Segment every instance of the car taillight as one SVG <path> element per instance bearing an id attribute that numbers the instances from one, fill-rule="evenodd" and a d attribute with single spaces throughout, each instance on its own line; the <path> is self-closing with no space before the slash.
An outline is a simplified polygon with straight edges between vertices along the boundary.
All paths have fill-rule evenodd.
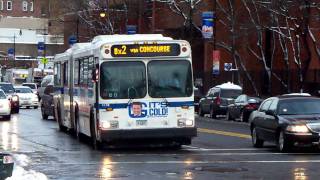
<path id="1" fill-rule="evenodd" d="M 221 103 L 221 98 L 219 97 L 217 97 L 214 102 L 215 104 L 220 105 Z"/>
<path id="2" fill-rule="evenodd" d="M 257 104 L 248 104 L 244 106 L 245 109 L 252 110 L 257 109 Z"/>
<path id="3" fill-rule="evenodd" d="M 12 156 L 8 155 L 7 155 L 3 157 L 3 164 L 9 164 L 13 163 L 13 159 Z"/>

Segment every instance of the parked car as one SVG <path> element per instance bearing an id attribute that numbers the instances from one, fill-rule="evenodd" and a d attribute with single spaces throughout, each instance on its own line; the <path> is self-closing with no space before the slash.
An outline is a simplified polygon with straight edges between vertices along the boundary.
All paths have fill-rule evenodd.
<path id="1" fill-rule="evenodd" d="M 7 97 L 3 90 L 0 89 L 0 118 L 10 120 L 11 118 L 11 105 L 10 101 Z"/>
<path id="2" fill-rule="evenodd" d="M 226 118 L 228 120 L 240 119 L 240 121 L 247 122 L 250 115 L 254 110 L 257 110 L 260 105 L 262 101 L 263 100 L 257 97 L 252 97 L 245 94 L 238 96 L 233 103 L 229 104 L 227 109 Z"/>
<path id="3" fill-rule="evenodd" d="M 242 88 L 239 86 L 229 82 L 219 85 L 218 85 L 208 90 L 208 91 L 205 97 L 200 99 L 199 106 L 199 115 L 202 116 L 205 114 L 210 114 L 211 119 L 212 118 L 216 118 L 216 115 L 225 114 L 226 114 L 227 110 L 227 106 L 234 101 L 235 98 L 242 94 Z"/>
<path id="4" fill-rule="evenodd" d="M 39 96 L 40 101 L 44 93 L 44 89 L 49 85 L 53 85 L 54 83 L 54 76 L 52 75 L 47 75 L 42 79 L 40 87 L 38 88 Z"/>
<path id="5" fill-rule="evenodd" d="M 194 88 L 194 101 L 195 111 L 198 112 L 199 106 L 199 102 L 202 97 L 203 96 L 201 92 L 198 88 Z"/>
<path id="6" fill-rule="evenodd" d="M 19 113 L 19 98 L 15 91 L 14 87 L 11 83 L 1 82 L 0 83 L 0 89 L 2 89 L 5 93 L 6 94 L 8 99 L 10 100 L 11 108 L 11 113 Z"/>
<path id="7" fill-rule="evenodd" d="M 20 101 L 20 107 L 26 107 L 28 110 L 30 107 L 34 107 L 34 109 L 37 109 L 39 105 L 39 101 L 38 96 L 33 93 L 31 89 L 31 88 L 24 86 L 16 86 L 14 87 L 16 92 L 19 97 Z"/>
<path id="8" fill-rule="evenodd" d="M 39 99 L 39 96 L 38 87 L 37 83 L 23 83 L 22 86 L 30 87 L 32 89 L 33 93 L 37 95 Z"/>
<path id="9" fill-rule="evenodd" d="M 293 146 L 317 145 L 319 145 L 320 121 L 320 98 L 300 95 L 282 95 L 284 96 L 272 97 L 264 100 L 257 111 L 253 111 L 249 119 L 252 138 L 253 147 L 262 147 L 265 141 L 275 142 L 279 151 L 284 152 L 289 151 Z"/>
<path id="10" fill-rule="evenodd" d="M 0 180 L 5 179 L 12 176 L 13 168 L 14 164 L 13 157 L 9 154 L 0 152 Z"/>
<path id="11" fill-rule="evenodd" d="M 41 101 L 41 108 L 42 118 L 44 119 L 48 119 L 48 116 L 54 116 L 54 110 L 53 97 L 54 89 L 53 85 L 49 85 L 45 88 L 44 93 L 44 94 Z"/>

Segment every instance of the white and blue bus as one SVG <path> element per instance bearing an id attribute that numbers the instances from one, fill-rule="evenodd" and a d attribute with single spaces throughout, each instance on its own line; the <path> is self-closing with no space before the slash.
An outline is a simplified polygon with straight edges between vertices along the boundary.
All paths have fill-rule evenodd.
<path id="1" fill-rule="evenodd" d="M 55 81 L 56 93 L 54 97 L 55 116 L 61 129 L 74 131 L 77 136 L 84 135 L 91 137 L 94 146 L 100 143 L 113 144 L 120 142 L 130 142 L 134 143 L 140 141 L 146 143 L 168 143 L 179 146 L 190 144 L 192 138 L 197 135 L 194 116 L 194 106 L 191 48 L 188 42 L 183 40 L 177 40 L 157 34 L 138 35 L 103 35 L 95 37 L 91 43 L 78 43 L 64 53 L 56 55 L 54 60 L 55 66 Z"/>

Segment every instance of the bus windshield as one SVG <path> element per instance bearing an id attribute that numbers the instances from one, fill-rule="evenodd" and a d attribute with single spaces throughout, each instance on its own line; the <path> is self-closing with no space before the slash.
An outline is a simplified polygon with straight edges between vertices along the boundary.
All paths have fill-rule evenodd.
<path id="1" fill-rule="evenodd" d="M 151 61 L 148 65 L 148 77 L 149 95 L 154 98 L 159 98 L 180 97 L 188 97 L 192 95 L 193 89 L 192 78 L 191 65 L 188 61 L 182 60 L 171 60 L 169 61 Z"/>
<path id="2" fill-rule="evenodd" d="M 100 70 L 101 79 L 100 90 L 101 97 L 105 99 L 123 99 L 144 98 L 146 95 L 146 79 L 145 66 L 143 62 L 130 62 L 126 61 L 121 62 L 117 61 L 118 62 L 106 62 L 102 63 Z"/>

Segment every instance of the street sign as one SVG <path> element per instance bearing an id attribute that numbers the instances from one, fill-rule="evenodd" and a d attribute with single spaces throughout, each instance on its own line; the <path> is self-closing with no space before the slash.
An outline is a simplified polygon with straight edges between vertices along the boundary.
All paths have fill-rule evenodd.
<path id="1" fill-rule="evenodd" d="M 232 63 L 224 63 L 224 70 L 227 71 L 231 71 L 232 67 Z"/>
<path id="2" fill-rule="evenodd" d="M 132 34 L 136 34 L 137 26 L 135 25 L 127 25 L 127 34 L 130 34 L 128 35 Z"/>
<path id="3" fill-rule="evenodd" d="M 41 55 L 44 51 L 45 47 L 45 43 L 43 42 L 38 42 L 37 47 L 39 55 L 40 53 Z"/>
<path id="4" fill-rule="evenodd" d="M 44 58 L 41 58 L 41 63 L 43 64 L 47 64 L 48 63 L 48 59 L 46 57 L 42 57 Z"/>
<path id="5" fill-rule="evenodd" d="M 13 58 L 14 54 L 14 48 L 9 48 L 8 51 L 8 57 Z"/>
<path id="6" fill-rule="evenodd" d="M 73 44 L 77 43 L 77 37 L 73 35 L 71 35 L 71 37 L 70 35 L 68 39 L 69 45 L 73 45 Z"/>

